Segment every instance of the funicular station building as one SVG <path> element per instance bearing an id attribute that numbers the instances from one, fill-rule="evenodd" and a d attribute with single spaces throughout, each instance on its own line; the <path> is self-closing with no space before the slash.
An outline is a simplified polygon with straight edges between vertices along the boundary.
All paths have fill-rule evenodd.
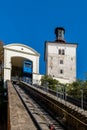
<path id="1" fill-rule="evenodd" d="M 4 86 L 7 80 L 23 80 L 27 82 L 32 84 L 36 83 L 40 80 L 41 76 L 39 73 L 39 62 L 40 54 L 36 51 L 30 47 L 23 44 L 15 43 L 11 43 L 13 44 L 4 45 L 3 48 L 3 63 L 2 61 L 3 67 L 3 72 Z"/>

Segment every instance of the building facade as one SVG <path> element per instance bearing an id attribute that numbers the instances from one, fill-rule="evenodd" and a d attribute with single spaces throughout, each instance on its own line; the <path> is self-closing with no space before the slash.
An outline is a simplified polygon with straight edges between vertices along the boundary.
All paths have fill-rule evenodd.
<path id="1" fill-rule="evenodd" d="M 65 42 L 64 37 L 65 32 L 64 28 L 59 28 L 61 27 L 55 29 L 56 39 L 54 42 L 46 42 L 45 45 L 45 53 L 46 69 L 46 74 L 49 75 L 50 75 L 56 79 L 63 83 L 70 83 L 76 80 L 76 52 L 77 44 L 75 43 L 69 43 Z"/>
<path id="2" fill-rule="evenodd" d="M 32 79 L 31 79 L 32 84 L 36 84 L 38 80 L 38 82 L 39 82 L 41 78 L 41 75 L 39 73 L 39 62 L 40 54 L 32 48 L 23 44 L 17 43 L 13 43 L 3 46 L 4 50 L 4 87 L 6 87 L 6 82 L 7 80 L 11 80 L 15 77 L 16 78 L 21 78 L 21 80 L 24 76 L 23 77 L 24 72 L 23 71 L 24 61 L 31 61 L 32 63 L 32 71 L 31 73 L 32 77 L 31 75 Z M 28 76 L 26 74 L 25 79 L 26 77 L 25 81 L 28 77 L 29 79 L 29 73 Z"/>

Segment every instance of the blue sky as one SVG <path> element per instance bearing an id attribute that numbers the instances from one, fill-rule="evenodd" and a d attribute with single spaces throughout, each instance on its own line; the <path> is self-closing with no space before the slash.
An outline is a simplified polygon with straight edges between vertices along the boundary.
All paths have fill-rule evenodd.
<path id="1" fill-rule="evenodd" d="M 65 36 L 66 43 L 67 42 L 74 43 L 78 43 L 77 56 L 77 78 L 82 79 L 86 78 L 85 77 L 85 73 L 87 72 L 87 0 L 4 0 L 0 1 L 0 40 L 1 40 L 5 43 L 3 44 L 16 43 L 22 43 L 31 47 L 40 53 L 40 73 L 43 74 L 45 73 L 44 51 L 44 42 L 47 41 L 54 41 L 55 39 L 54 29 L 58 26 L 59 27 L 64 27 L 66 31 Z"/>

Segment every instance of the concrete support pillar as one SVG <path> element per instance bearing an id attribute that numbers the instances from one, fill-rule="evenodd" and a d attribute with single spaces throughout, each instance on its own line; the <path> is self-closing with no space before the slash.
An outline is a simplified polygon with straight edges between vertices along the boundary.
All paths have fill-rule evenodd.
<path id="1" fill-rule="evenodd" d="M 11 80 L 11 68 L 4 68 L 4 88 L 6 88 L 6 82 L 7 80 Z"/>
<path id="2" fill-rule="evenodd" d="M 12 58 L 8 57 L 7 52 L 5 49 L 4 54 L 4 88 L 6 88 L 6 80 L 11 80 L 11 59 Z"/>

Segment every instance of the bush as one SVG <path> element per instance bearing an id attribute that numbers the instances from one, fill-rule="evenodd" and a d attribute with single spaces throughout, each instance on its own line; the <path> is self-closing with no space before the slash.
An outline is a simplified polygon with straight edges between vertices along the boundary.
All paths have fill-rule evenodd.
<path id="1" fill-rule="evenodd" d="M 58 85 L 59 81 L 57 81 L 57 80 L 52 78 L 52 77 L 48 75 L 44 75 L 41 79 L 41 85 L 45 87 L 46 86 L 47 88 L 47 86 L 51 89 L 55 90 L 56 89 L 56 85 Z"/>

